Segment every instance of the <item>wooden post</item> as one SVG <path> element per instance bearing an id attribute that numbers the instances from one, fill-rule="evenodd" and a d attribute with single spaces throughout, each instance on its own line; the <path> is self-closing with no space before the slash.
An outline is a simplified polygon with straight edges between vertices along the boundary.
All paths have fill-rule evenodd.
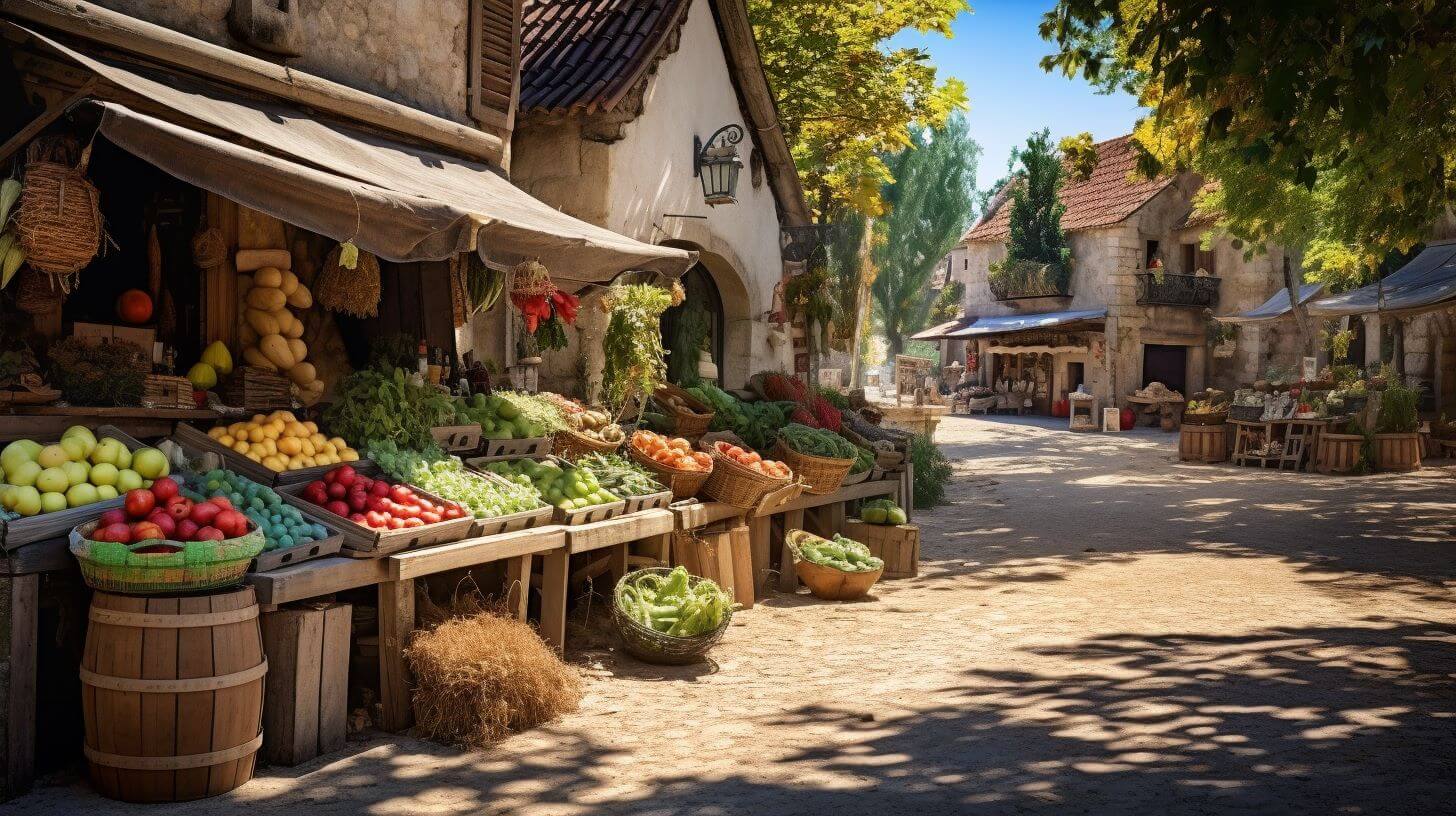
<path id="1" fill-rule="evenodd" d="M 530 581 L 532 567 L 533 555 L 527 554 L 511 559 L 507 562 L 506 583 L 506 604 L 519 620 L 526 621 L 528 616 Z"/>
<path id="2" fill-rule="evenodd" d="M 415 587 L 413 578 L 399 581 L 384 581 L 377 586 L 378 610 L 380 694 L 383 711 L 380 726 L 385 731 L 402 731 L 412 724 L 412 710 L 410 702 L 408 668 L 404 653 L 405 643 L 415 624 Z"/>
<path id="3" fill-rule="evenodd" d="M 38 630 L 39 575 L 31 574 L 0 578 L 6 584 L 0 590 L 0 633 L 5 639 L 3 654 L 9 670 L 0 675 L 0 691 L 5 699 L 4 746 L 6 765 L 3 788 L 0 792 L 0 801 L 13 798 L 29 790 L 34 774 L 36 719 L 36 685 Z"/>
<path id="4" fill-rule="evenodd" d="M 781 551 L 781 561 L 778 585 L 779 592 L 796 593 L 798 586 L 798 580 L 791 551 L 787 542 L 787 532 L 794 529 L 802 529 L 804 524 L 804 510 L 791 510 L 781 514 L 785 539 L 780 545 Z"/>
<path id="5" fill-rule="evenodd" d="M 913 463 L 906 459 L 904 470 L 900 477 L 900 483 L 896 495 L 896 503 L 905 511 L 907 523 L 913 521 L 914 501 L 913 484 L 914 486 Z"/>
<path id="6" fill-rule="evenodd" d="M 565 546 L 546 553 L 543 557 L 542 588 L 542 603 L 540 619 L 540 630 L 542 638 L 559 651 L 564 650 L 565 624 L 569 575 L 569 550 Z"/>
<path id="7" fill-rule="evenodd" d="M 772 524 L 770 515 L 752 517 L 749 521 L 749 527 L 751 558 L 754 577 L 755 597 L 760 598 L 766 597 L 769 584 L 769 575 L 771 568 Z"/>
<path id="8" fill-rule="evenodd" d="M 264 756 L 269 762 L 290 767 L 342 748 L 346 737 L 349 641 L 352 624 L 352 605 L 334 604 L 306 608 L 285 609 L 263 614 L 262 625 L 265 653 L 270 661 L 264 710 Z"/>

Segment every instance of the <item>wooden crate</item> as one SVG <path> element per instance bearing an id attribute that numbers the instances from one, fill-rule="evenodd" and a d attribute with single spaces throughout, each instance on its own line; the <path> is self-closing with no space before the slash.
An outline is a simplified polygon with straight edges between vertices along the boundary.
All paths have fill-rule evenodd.
<path id="1" fill-rule="evenodd" d="M 239 407 L 254 411 L 270 411 L 276 409 L 290 409 L 292 405 L 289 381 L 284 376 L 251 366 L 244 366 L 234 370 L 221 394 L 224 404 L 233 407 Z"/>
<path id="2" fill-rule="evenodd" d="M 331 603 L 285 608 L 262 615 L 263 646 L 269 664 L 263 713 L 263 757 L 274 765 L 292 766 L 341 749 L 345 746 L 348 690 L 348 658 L 351 629 L 352 605 Z"/>
<path id="3" fill-rule="evenodd" d="M 201 453 L 210 452 L 218 454 L 223 460 L 225 468 L 265 486 L 275 487 L 279 485 L 307 483 L 321 478 L 327 472 L 343 464 L 348 464 L 361 473 L 372 475 L 378 468 L 365 457 L 353 462 L 317 466 L 277 472 L 219 443 L 205 432 L 187 423 L 178 423 L 173 438 L 192 458 Z"/>
<path id="4" fill-rule="evenodd" d="M 755 588 L 749 527 L 741 523 L 729 525 L 719 525 L 701 530 L 679 531 L 673 535 L 672 560 L 694 575 L 713 580 L 744 608 L 752 608 L 755 602 Z"/>
<path id="5" fill-rule="evenodd" d="M 9 551 L 21 546 L 68 535 L 72 528 L 82 523 L 97 518 L 103 511 L 124 506 L 124 497 L 116 498 L 55 512 L 20 518 L 9 521 L 0 520 L 0 546 Z M 100 425 L 92 429 L 97 439 L 112 437 L 123 443 L 129 450 L 134 451 L 146 446 L 114 426 Z M 56 444 L 57 440 L 44 444 Z"/>
<path id="6" fill-rule="evenodd" d="M 1365 437 L 1357 434 L 1322 433 L 1318 440 L 1315 455 L 1315 469 L 1322 474 L 1343 474 L 1353 472 L 1358 466 Z"/>
<path id="7" fill-rule="evenodd" d="M 911 578 L 918 575 L 918 565 L 920 553 L 920 532 L 918 526 L 912 524 L 894 525 L 883 525 L 871 524 L 855 519 L 846 519 L 842 535 L 866 545 L 874 556 L 881 558 L 885 562 L 883 579 Z"/>
<path id="8" fill-rule="evenodd" d="M 282 549 L 262 552 L 253 561 L 249 568 L 249 572 L 262 573 L 338 553 L 343 546 L 343 535 L 341 531 L 325 526 L 330 534 L 324 538 Z"/>
<path id="9" fill-rule="evenodd" d="M 1180 429 L 1179 456 L 1182 461 L 1191 461 L 1207 463 L 1216 463 L 1226 461 L 1230 453 L 1230 443 L 1229 426 L 1224 424 L 1214 425 L 1195 425 L 1183 424 Z"/>
<path id="10" fill-rule="evenodd" d="M 378 530 L 337 515 L 298 496 L 305 486 L 301 484 L 280 485 L 275 489 L 284 501 L 323 519 L 327 525 L 342 531 L 344 538 L 341 554 L 353 557 L 375 558 L 398 552 L 461 540 L 467 536 L 476 519 L 469 516 L 424 525 L 420 527 L 395 530 Z M 443 500 L 417 487 L 410 486 L 412 490 L 434 502 Z"/>
<path id="11" fill-rule="evenodd" d="M 1382 472 L 1407 472 L 1419 470 L 1422 465 L 1421 455 L 1423 444 L 1419 433 L 1374 434 L 1375 468 Z"/>
<path id="12" fill-rule="evenodd" d="M 472 538 L 496 535 L 544 526 L 551 522 L 555 514 L 555 508 L 544 503 L 542 507 L 493 518 L 475 519 L 468 537 Z"/>
<path id="13" fill-rule="evenodd" d="M 480 424 L 470 424 L 466 425 L 444 426 L 432 428 L 432 436 L 442 449 L 448 452 L 461 453 L 475 452 L 480 446 L 482 439 L 482 432 Z"/>
<path id="14" fill-rule="evenodd" d="M 193 396 L 194 387 L 191 382 L 184 377 L 155 374 L 148 374 L 144 381 L 142 401 L 145 406 L 160 408 L 172 408 L 191 409 L 197 407 Z"/>
<path id="15" fill-rule="evenodd" d="M 550 454 L 554 437 L 540 437 L 536 438 L 501 440 L 483 439 L 481 443 L 482 454 L 480 458 L 487 461 L 506 458 L 537 458 Z"/>
<path id="16" fill-rule="evenodd" d="M 626 515 L 646 510 L 667 508 L 672 502 L 672 494 L 670 490 L 638 496 L 624 497 L 625 506 L 622 515 Z"/>

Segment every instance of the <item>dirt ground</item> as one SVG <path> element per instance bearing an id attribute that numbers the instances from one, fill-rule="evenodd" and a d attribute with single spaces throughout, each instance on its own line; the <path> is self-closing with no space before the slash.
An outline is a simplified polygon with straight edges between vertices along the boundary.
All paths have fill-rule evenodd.
<path id="1" fill-rule="evenodd" d="M 957 469 L 947 505 L 919 515 L 925 537 L 921 577 L 882 584 L 868 601 L 840 605 L 781 595 L 739 616 L 711 666 L 656 670 L 603 651 L 574 655 L 589 679 L 582 711 L 481 753 L 462 753 L 406 737 L 380 735 L 296 769 L 271 769 L 233 794 L 191 805 L 147 808 L 147 814 L 229 814 L 676 814 L 1181 813 L 1381 814 L 1449 812 L 1456 789 L 1456 568 L 1456 480 L 1442 467 L 1410 475 L 1339 478 L 1180 464 L 1174 437 L 1154 431 L 1124 436 L 1073 435 L 1042 422 L 948 419 L 939 436 Z M 76 779 L 59 779 L 0 809 L 5 814 L 141 813 L 94 796 Z"/>

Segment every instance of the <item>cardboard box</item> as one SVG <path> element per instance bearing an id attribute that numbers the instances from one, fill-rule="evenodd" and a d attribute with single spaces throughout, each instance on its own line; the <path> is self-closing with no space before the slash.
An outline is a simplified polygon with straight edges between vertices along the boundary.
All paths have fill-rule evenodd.
<path id="1" fill-rule="evenodd" d="M 140 346 L 150 359 L 152 355 L 155 329 L 150 327 L 137 327 L 79 322 L 73 324 L 73 336 L 98 343 L 107 343 L 117 341 L 129 342 Z"/>

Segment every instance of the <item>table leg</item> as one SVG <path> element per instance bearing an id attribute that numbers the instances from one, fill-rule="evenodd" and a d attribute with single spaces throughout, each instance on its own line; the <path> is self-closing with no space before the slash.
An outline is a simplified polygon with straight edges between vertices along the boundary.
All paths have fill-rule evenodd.
<path id="1" fill-rule="evenodd" d="M 771 551 L 772 525 L 770 515 L 752 517 L 749 521 L 752 568 L 755 579 L 755 597 L 760 598 L 766 597 L 769 582 L 768 578 L 771 564 Z"/>
<path id="2" fill-rule="evenodd" d="M 610 560 L 608 566 L 608 574 L 611 580 L 606 589 L 609 596 L 614 589 L 618 580 L 625 576 L 629 569 L 628 558 L 630 546 L 625 542 L 612 547 L 610 553 Z"/>
<path id="3" fill-rule="evenodd" d="M 10 799 L 28 790 L 33 782 L 36 734 L 39 574 L 3 577 L 7 615 L 1 616 L 8 629 L 8 675 L 3 683 L 6 720 L 4 753 L 7 761 L 3 785 L 0 789 L 0 799 Z"/>
<path id="4" fill-rule="evenodd" d="M 526 621 L 528 616 L 530 580 L 534 555 L 528 554 L 509 559 L 507 563 L 506 582 L 506 607 L 513 612 L 519 620 Z"/>
<path id="5" fill-rule="evenodd" d="M 412 721 L 412 709 L 410 703 L 408 669 L 404 654 L 405 643 L 415 624 L 415 586 L 413 578 L 408 580 L 382 582 L 378 586 L 379 665 L 382 712 L 381 729 L 392 732 L 401 731 L 409 727 Z"/>
<path id="6" fill-rule="evenodd" d="M 543 639 L 558 650 L 564 650 L 565 624 L 569 574 L 569 553 L 565 546 L 547 553 L 543 556 L 542 599 L 540 631 Z"/>
<path id="7" fill-rule="evenodd" d="M 781 514 L 785 533 L 785 539 L 781 546 L 781 560 L 778 587 L 780 592 L 793 593 L 797 591 L 798 581 L 792 554 L 787 541 L 787 533 L 791 530 L 804 528 L 804 512 L 800 510 L 792 510 Z"/>
<path id="8" fill-rule="evenodd" d="M 913 523 L 914 509 L 914 464 L 907 460 L 901 478 L 896 497 L 896 503 L 905 511 L 907 523 Z"/>

